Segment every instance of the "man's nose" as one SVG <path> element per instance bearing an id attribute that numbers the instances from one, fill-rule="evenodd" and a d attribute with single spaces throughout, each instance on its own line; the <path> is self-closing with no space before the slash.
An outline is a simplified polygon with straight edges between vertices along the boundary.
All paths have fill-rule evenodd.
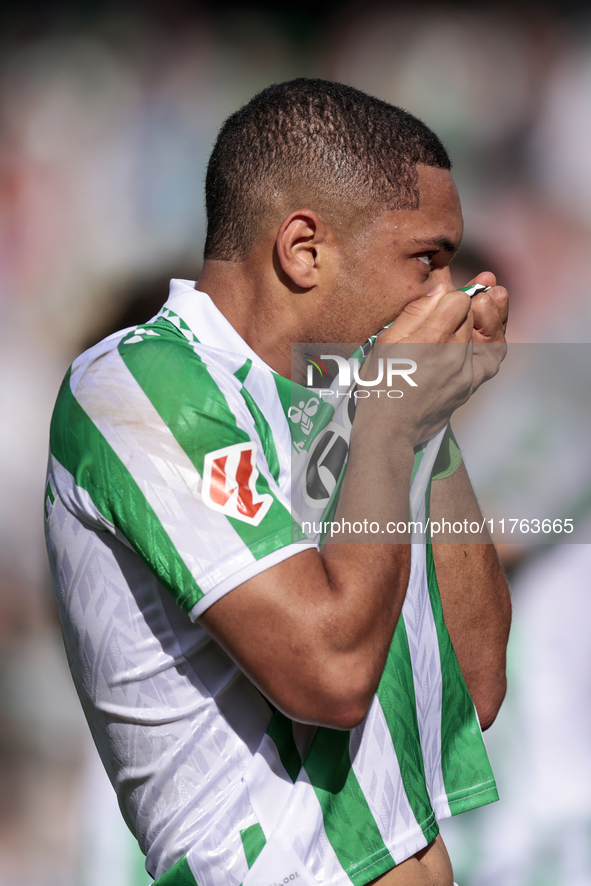
<path id="1" fill-rule="evenodd" d="M 452 286 L 454 285 L 452 279 L 451 272 L 449 266 L 445 266 L 434 270 L 432 273 L 431 278 L 433 282 L 433 286 L 443 283 Z"/>

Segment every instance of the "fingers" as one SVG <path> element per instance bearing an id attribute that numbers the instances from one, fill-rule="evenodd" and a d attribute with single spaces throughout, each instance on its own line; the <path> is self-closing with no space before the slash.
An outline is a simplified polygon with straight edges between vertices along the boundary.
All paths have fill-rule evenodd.
<path id="1" fill-rule="evenodd" d="M 472 335 L 473 323 L 470 298 L 464 293 L 453 289 L 450 285 L 440 284 L 431 295 L 422 297 L 408 303 L 393 324 L 380 335 L 380 342 L 397 342 L 403 340 L 423 342 L 469 341 Z"/>
<path id="2" fill-rule="evenodd" d="M 488 291 L 475 296 L 472 301 L 472 309 L 475 315 L 474 320 L 474 328 L 479 335 L 477 340 L 490 341 L 504 341 L 504 333 L 506 328 L 508 313 L 508 294 L 505 288 L 497 285 L 496 276 L 491 272 L 486 271 L 479 274 L 472 279 L 468 285 L 477 284 L 489 287 Z"/>
<path id="3" fill-rule="evenodd" d="M 496 375 L 507 350 L 505 335 L 508 311 L 508 293 L 504 287 L 496 285 L 496 278 L 491 272 L 484 272 L 472 281 L 492 287 L 486 292 L 480 293 L 472 299 L 472 312 L 474 319 L 473 339 L 474 345 L 473 359 L 474 391 L 483 383 Z"/>
<path id="4" fill-rule="evenodd" d="M 421 329 L 415 333 L 414 340 L 418 342 L 422 341 L 431 342 L 461 342 L 465 343 L 471 341 L 473 329 L 473 315 L 471 311 L 471 299 L 464 293 L 456 290 L 447 293 L 441 297 L 435 308 L 426 319 Z"/>
<path id="5" fill-rule="evenodd" d="M 508 311 L 508 297 L 507 290 L 500 286 L 495 286 L 486 292 L 482 292 L 472 299 L 472 310 L 474 317 L 474 330 L 475 336 L 474 341 L 493 342 L 504 342 Z"/>
<path id="6" fill-rule="evenodd" d="M 482 383 L 495 376 L 506 353 L 505 329 L 508 311 L 508 294 L 505 288 L 496 284 L 496 276 L 490 272 L 484 272 L 473 278 L 469 285 L 476 284 L 488 287 L 487 291 L 470 298 L 465 292 L 453 289 L 452 284 L 442 283 L 428 295 L 409 302 L 392 325 L 381 333 L 378 340 L 384 343 L 473 343 L 473 350 L 465 354 L 465 367 L 471 378 L 471 391 L 476 390 Z M 452 404 L 454 409 L 463 401 L 461 397 Z"/>

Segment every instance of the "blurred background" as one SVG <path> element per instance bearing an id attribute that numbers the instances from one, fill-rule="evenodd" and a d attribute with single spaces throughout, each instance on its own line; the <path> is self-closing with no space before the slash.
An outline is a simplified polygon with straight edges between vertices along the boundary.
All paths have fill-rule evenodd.
<path id="1" fill-rule="evenodd" d="M 591 375 L 589 371 L 591 216 L 591 11 L 588 3 L 374 3 L 228 3 L 151 0 L 2 3 L 0 37 L 0 391 L 3 419 L 0 452 L 0 886 L 141 886 L 150 882 L 93 751 L 65 663 L 45 559 L 42 531 L 42 504 L 50 413 L 63 374 L 77 353 L 114 329 L 148 319 L 167 298 L 168 277 L 198 277 L 204 236 L 203 179 L 209 151 L 222 120 L 267 84 L 299 76 L 318 76 L 346 82 L 411 111 L 438 132 L 450 151 L 465 210 L 466 237 L 455 267 L 458 286 L 482 269 L 492 269 L 513 294 L 509 340 L 533 349 L 519 384 L 511 376 L 483 395 L 456 428 L 486 514 L 523 501 L 553 517 L 577 514 L 578 540 L 585 540 L 591 504 Z M 591 886 L 591 594 L 591 547 L 587 544 L 539 546 L 502 545 L 515 597 L 515 625 L 510 651 L 511 686 L 505 707 L 486 737 L 503 800 L 493 807 L 459 817 L 444 828 L 460 886 Z M 566 386 L 542 371 L 550 363 L 561 370 Z"/>

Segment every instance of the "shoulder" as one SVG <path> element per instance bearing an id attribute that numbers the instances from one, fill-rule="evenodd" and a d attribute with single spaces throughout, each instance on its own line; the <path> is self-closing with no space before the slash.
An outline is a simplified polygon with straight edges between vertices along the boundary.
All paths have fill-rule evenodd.
<path id="1" fill-rule="evenodd" d="M 103 417 L 110 413 L 124 415 L 131 404 L 138 404 L 147 399 L 156 405 L 159 400 L 201 400 L 212 395 L 219 387 L 212 379 L 211 368 L 217 361 L 205 357 L 197 339 L 191 341 L 177 328 L 166 320 L 158 318 L 154 321 L 121 331 L 108 337 L 79 356 L 67 372 L 59 392 L 54 413 L 54 421 L 66 412 L 71 413 L 79 405 L 89 416 L 99 412 Z M 231 377 L 222 365 L 218 365 L 216 374 Z"/>

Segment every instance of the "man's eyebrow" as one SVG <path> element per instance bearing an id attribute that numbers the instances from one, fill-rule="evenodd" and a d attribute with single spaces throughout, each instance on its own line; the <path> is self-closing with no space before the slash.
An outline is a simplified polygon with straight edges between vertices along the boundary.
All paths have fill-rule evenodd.
<path id="1" fill-rule="evenodd" d="M 438 251 L 451 252 L 457 251 L 457 246 L 446 236 L 437 237 L 424 239 L 418 238 L 413 239 L 413 243 L 417 246 L 427 250 L 434 249 Z"/>

